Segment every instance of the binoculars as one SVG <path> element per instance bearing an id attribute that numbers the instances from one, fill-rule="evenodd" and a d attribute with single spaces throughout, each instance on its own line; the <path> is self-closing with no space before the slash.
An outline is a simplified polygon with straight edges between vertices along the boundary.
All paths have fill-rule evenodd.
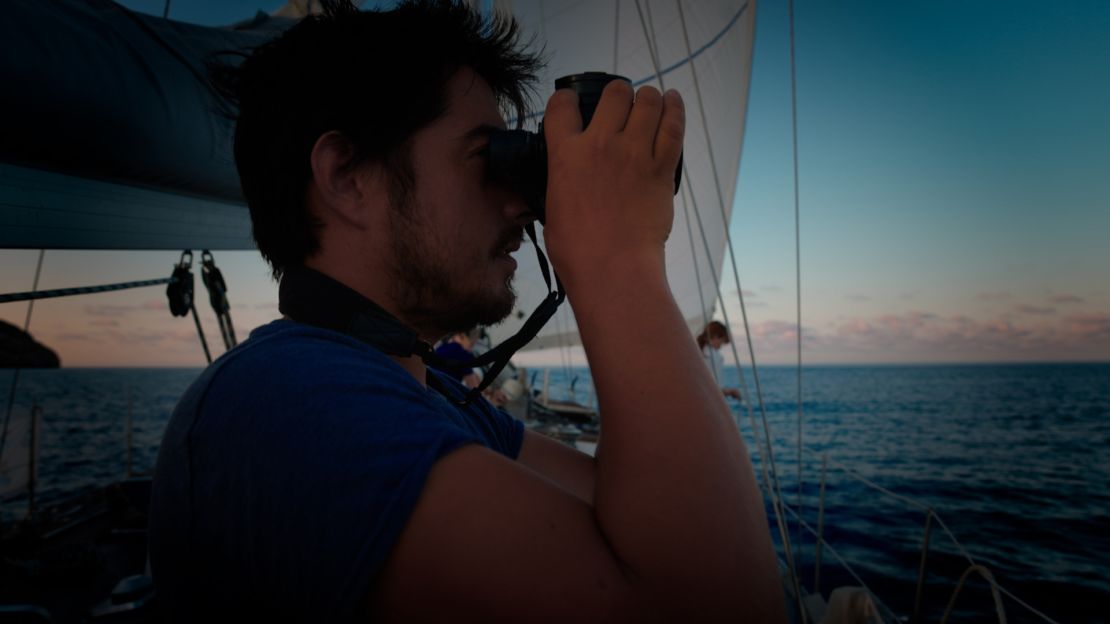
<path id="1" fill-rule="evenodd" d="M 506 186 L 522 196 L 540 223 L 545 223 L 544 201 L 547 183 L 547 148 L 541 121 L 538 133 L 524 130 L 497 130 L 491 133 L 488 150 L 488 173 L 491 179 Z M 599 72 L 586 72 L 562 77 L 555 81 L 556 89 L 571 88 L 577 93 L 583 128 L 587 127 L 596 109 L 605 85 L 614 80 L 630 81 L 625 77 Z M 675 194 L 677 194 L 681 180 L 682 162 L 681 156 L 675 172 Z"/>

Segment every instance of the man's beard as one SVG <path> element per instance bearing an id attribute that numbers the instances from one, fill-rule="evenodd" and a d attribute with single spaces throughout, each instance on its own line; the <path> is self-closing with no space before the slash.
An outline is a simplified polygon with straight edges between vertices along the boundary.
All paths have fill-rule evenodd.
<path id="1" fill-rule="evenodd" d="M 515 302 L 516 294 L 507 280 L 503 291 L 477 290 L 469 292 L 460 287 L 470 283 L 464 271 L 456 280 L 450 271 L 454 259 L 438 257 L 443 247 L 427 240 L 427 231 L 423 229 L 415 213 L 410 194 L 403 198 L 396 196 L 390 211 L 389 223 L 392 258 L 390 265 L 392 297 L 404 322 L 419 332 L 432 338 L 498 323 L 509 315 Z"/>

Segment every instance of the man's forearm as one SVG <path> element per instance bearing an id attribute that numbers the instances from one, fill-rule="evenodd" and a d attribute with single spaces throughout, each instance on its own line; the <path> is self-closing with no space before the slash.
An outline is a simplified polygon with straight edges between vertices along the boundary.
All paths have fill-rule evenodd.
<path id="1" fill-rule="evenodd" d="M 706 593 L 737 601 L 759 612 L 761 601 L 772 611 L 781 607 L 775 565 L 762 503 L 747 455 L 719 388 L 706 369 L 666 283 L 662 262 L 632 261 L 586 282 L 567 284 L 598 393 L 604 429 L 596 472 L 595 504 L 598 521 L 619 558 L 645 583 L 658 583 L 669 592 L 688 593 L 691 601 L 703 600 Z"/>

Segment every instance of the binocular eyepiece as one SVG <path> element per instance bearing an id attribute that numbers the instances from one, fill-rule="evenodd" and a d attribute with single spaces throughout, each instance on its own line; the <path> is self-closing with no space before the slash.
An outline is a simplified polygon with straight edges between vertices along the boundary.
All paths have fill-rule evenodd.
<path id="1" fill-rule="evenodd" d="M 544 204 L 547 181 L 547 148 L 541 121 L 538 133 L 522 130 L 496 130 L 491 134 L 488 149 L 488 174 L 491 179 L 504 185 L 521 195 L 540 223 L 545 223 L 545 209 Z M 562 77 L 555 81 L 556 89 L 571 88 L 577 93 L 583 128 L 588 126 L 596 109 L 605 85 L 614 80 L 623 80 L 630 82 L 627 78 L 602 72 L 587 72 Z M 682 162 L 681 156 L 675 172 L 675 193 L 677 194 L 681 180 Z"/>

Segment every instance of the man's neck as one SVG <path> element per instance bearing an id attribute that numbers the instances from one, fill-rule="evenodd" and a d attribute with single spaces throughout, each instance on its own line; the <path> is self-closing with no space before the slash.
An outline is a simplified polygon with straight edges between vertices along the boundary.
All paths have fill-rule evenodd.
<path id="1" fill-rule="evenodd" d="M 373 289 L 367 289 L 365 284 L 358 283 L 349 276 L 332 270 L 327 266 L 307 261 L 304 267 L 322 275 L 337 286 L 327 286 L 327 282 L 304 282 L 304 277 L 297 279 L 297 284 L 316 284 L 308 287 L 316 289 L 321 292 L 305 292 L 303 286 L 289 284 L 291 300 L 285 300 L 285 277 L 282 283 L 282 305 L 300 309 L 300 313 L 286 314 L 295 320 L 352 333 L 380 349 L 418 382 L 427 386 L 427 367 L 419 355 L 404 351 L 404 339 L 400 344 L 393 342 L 393 347 L 380 343 L 378 337 L 368 341 L 364 336 L 377 336 L 380 332 L 371 321 L 369 335 L 351 328 L 367 329 L 365 325 L 360 326 L 361 316 L 347 316 L 347 310 L 357 313 L 364 305 L 353 299 L 365 300 L 394 319 L 385 323 L 399 323 L 412 332 L 422 341 L 432 345 L 435 340 L 428 340 L 422 332 L 395 312 L 395 307 L 387 296 L 374 296 Z M 320 302 L 329 305 L 330 313 L 313 311 Z M 312 302 L 308 309 L 305 302 Z M 385 328 L 386 335 L 392 331 Z M 336 292 L 340 285 L 344 288 Z M 395 348 L 403 349 L 399 353 Z"/>

